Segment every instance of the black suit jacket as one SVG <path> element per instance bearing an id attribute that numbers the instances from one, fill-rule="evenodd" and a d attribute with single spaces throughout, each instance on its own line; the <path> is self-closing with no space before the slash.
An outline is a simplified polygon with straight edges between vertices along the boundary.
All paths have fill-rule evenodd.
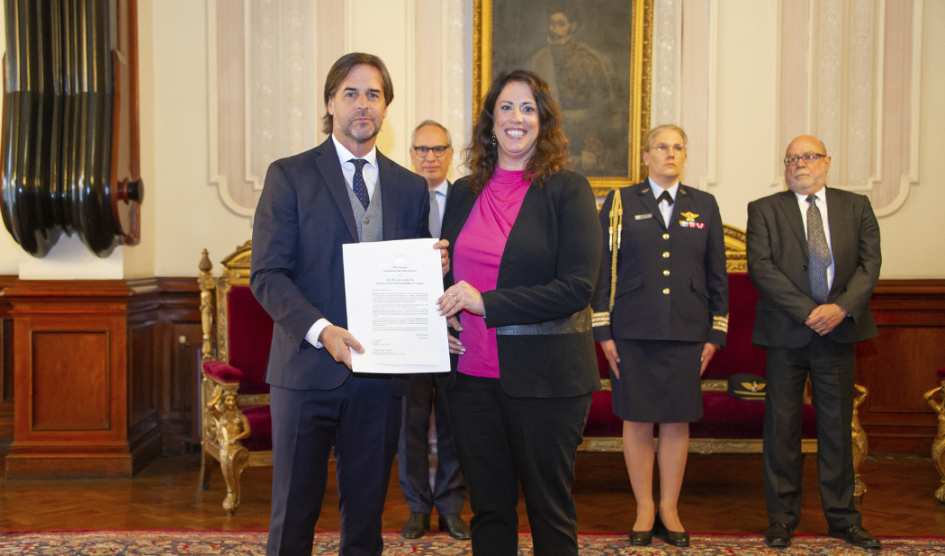
<path id="1" fill-rule="evenodd" d="M 764 347 L 793 348 L 805 346 L 815 333 L 803 324 L 818 305 L 812 298 L 808 271 L 809 253 L 803 221 L 795 192 L 783 191 L 748 204 L 747 249 L 749 277 L 760 295 L 754 325 L 753 344 Z M 838 343 L 851 343 L 871 338 L 878 334 L 868 303 L 879 277 L 881 258 L 879 227 L 868 197 L 841 190 L 826 188 L 827 208 L 835 270 L 833 281 L 827 302 L 838 304 L 850 314 L 828 335 Z"/>
<path id="2" fill-rule="evenodd" d="M 330 136 L 324 143 L 312 150 L 271 163 L 255 215 L 250 283 L 254 295 L 275 322 L 266 378 L 267 383 L 284 388 L 308 390 L 330 390 L 342 385 L 351 373 L 345 365 L 335 362 L 326 349 L 315 349 L 303 337 L 317 320 L 324 317 L 334 325 L 347 327 L 342 244 L 358 242 L 356 224 L 340 162 L 333 142 Z M 383 192 L 383 236 L 385 240 L 428 237 L 429 196 L 425 180 L 378 153 L 379 184 Z M 396 380 L 394 390 L 401 396 L 406 390 L 406 381 Z"/>
<path id="3" fill-rule="evenodd" d="M 563 172 L 552 176 L 542 185 L 532 182 L 526 194 L 502 255 L 496 290 L 482 292 L 487 327 L 493 328 L 544 323 L 587 311 L 597 277 L 601 248 L 594 196 L 586 178 L 572 172 Z M 501 385 L 506 394 L 515 397 L 570 397 L 590 393 L 601 388 L 588 313 L 586 330 L 557 334 L 497 334 L 497 343 Z M 456 181 L 447 203 L 442 237 L 449 240 L 451 260 L 457 238 L 462 230 L 477 198 L 468 187 L 468 178 Z M 446 387 L 452 388 L 459 356 L 452 355 L 452 371 Z M 455 282 L 452 269 L 444 279 L 447 288 Z"/>
<path id="4" fill-rule="evenodd" d="M 724 346 L 726 341 L 729 300 L 723 225 L 716 200 L 713 195 L 679 184 L 671 220 L 666 226 L 648 181 L 619 190 L 623 212 L 614 306 L 609 325 L 595 326 L 595 340 L 623 339 L 709 342 Z M 595 313 L 608 312 L 611 291 L 612 253 L 609 248 L 609 220 L 615 192 L 611 191 L 600 212 L 600 225 L 604 234 L 604 249 L 599 280 L 592 305 Z"/>

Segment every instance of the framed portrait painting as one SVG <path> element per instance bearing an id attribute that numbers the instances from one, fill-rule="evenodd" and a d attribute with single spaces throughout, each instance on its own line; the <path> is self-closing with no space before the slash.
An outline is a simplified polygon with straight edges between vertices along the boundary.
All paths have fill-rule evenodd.
<path id="1" fill-rule="evenodd" d="M 589 179 L 596 195 L 603 196 L 609 188 L 626 186 L 638 182 L 643 173 L 640 154 L 641 140 L 649 125 L 653 0 L 474 0 L 473 115 L 478 118 L 481 102 L 493 80 L 503 72 L 525 68 L 538 73 L 548 84 L 563 113 L 563 129 L 569 140 L 572 168 Z"/>

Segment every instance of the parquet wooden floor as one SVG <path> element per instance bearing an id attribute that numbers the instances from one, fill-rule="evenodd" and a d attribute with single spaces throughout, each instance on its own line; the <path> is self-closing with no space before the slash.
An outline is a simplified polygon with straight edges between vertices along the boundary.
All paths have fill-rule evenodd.
<path id="1" fill-rule="evenodd" d="M 21 531 L 95 529 L 99 530 L 161 529 L 262 530 L 268 529 L 271 471 L 267 468 L 248 469 L 244 474 L 242 503 L 235 517 L 226 517 L 220 505 L 225 494 L 220 474 L 214 474 L 210 491 L 203 492 L 196 483 L 200 464 L 196 456 L 162 456 L 133 479 L 53 481 L 0 481 L 0 530 Z M 767 527 L 762 479 L 762 463 L 759 456 L 690 456 L 680 507 L 682 521 L 690 532 L 743 533 L 762 534 Z M 865 526 L 877 536 L 945 535 L 945 507 L 931 496 L 940 481 L 929 457 L 881 454 L 866 461 L 862 473 L 869 489 L 861 507 Z M 632 524 L 635 507 L 621 454 L 581 454 L 578 459 L 575 488 L 580 532 L 627 532 Z M 809 456 L 805 463 L 803 517 L 797 532 L 820 534 L 827 532 L 817 489 L 815 459 Z M 395 464 L 384 514 L 384 530 L 398 531 L 410 513 L 399 489 Z M 339 526 L 334 482 L 332 477 L 318 526 L 319 530 L 337 530 Z M 521 530 L 529 530 L 524 505 L 520 504 Z M 467 504 L 463 515 L 468 519 L 471 515 Z"/>

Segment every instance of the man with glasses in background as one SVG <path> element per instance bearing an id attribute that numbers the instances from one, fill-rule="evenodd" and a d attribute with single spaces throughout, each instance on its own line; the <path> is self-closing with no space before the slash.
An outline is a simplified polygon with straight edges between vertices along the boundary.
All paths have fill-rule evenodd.
<path id="1" fill-rule="evenodd" d="M 410 539 L 420 538 L 429 530 L 432 508 L 436 508 L 439 518 L 439 529 L 460 540 L 469 540 L 471 528 L 460 518 L 466 495 L 466 484 L 460 468 L 448 416 L 445 388 L 440 387 L 440 381 L 447 375 L 433 374 L 416 374 L 409 377 L 408 393 L 404 398 L 404 410 L 398 450 L 399 481 L 411 514 L 402 531 L 403 537 Z M 453 156 L 450 134 L 447 129 L 437 122 L 425 120 L 414 131 L 410 153 L 414 170 L 426 179 L 430 197 L 429 229 L 433 237 L 439 238 L 449 190 L 452 186 L 447 179 Z M 437 440 L 437 468 L 432 489 L 429 478 L 428 446 L 431 413 L 434 409 Z"/>
<path id="2" fill-rule="evenodd" d="M 785 179 L 788 189 L 748 204 L 747 244 L 748 274 L 759 294 L 752 342 L 766 350 L 767 383 L 765 409 L 763 461 L 767 511 L 770 525 L 764 540 L 769 547 L 788 547 L 800 518 L 803 457 L 801 450 L 802 399 L 808 374 L 813 388 L 818 443 L 817 460 L 821 497 L 830 536 L 842 539 L 856 547 L 878 549 L 881 544 L 861 526 L 861 515 L 854 505 L 855 477 L 852 452 L 852 423 L 855 370 L 854 343 L 879 335 L 868 302 L 877 282 L 881 266 L 880 231 L 868 197 L 825 186 L 831 160 L 822 142 L 813 136 L 799 136 L 788 146 L 785 161 Z"/>

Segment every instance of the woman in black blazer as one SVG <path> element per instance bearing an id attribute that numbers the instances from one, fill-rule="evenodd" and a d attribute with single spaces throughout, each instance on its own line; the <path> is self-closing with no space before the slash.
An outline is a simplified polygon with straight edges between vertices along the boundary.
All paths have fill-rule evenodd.
<path id="1" fill-rule="evenodd" d="M 588 305 L 600 270 L 601 239 L 593 194 L 586 178 L 566 170 L 568 143 L 561 130 L 561 112 L 544 82 L 533 72 L 515 71 L 498 77 L 488 92 L 465 157 L 472 174 L 458 181 L 447 204 L 441 236 L 449 241 L 453 269 L 445 276 L 446 291 L 438 302 L 458 337 L 451 338 L 452 371 L 448 381 L 449 409 L 461 464 L 469 485 L 473 553 L 479 555 L 500 556 L 518 554 L 518 487 L 523 489 L 536 555 L 577 554 L 576 509 L 571 492 L 576 454 L 591 403 L 591 392 L 600 388 Z"/>

